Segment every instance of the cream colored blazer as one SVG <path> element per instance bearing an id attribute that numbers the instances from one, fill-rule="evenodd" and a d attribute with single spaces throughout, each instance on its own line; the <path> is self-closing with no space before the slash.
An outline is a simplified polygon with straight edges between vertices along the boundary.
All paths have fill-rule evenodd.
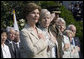
<path id="1" fill-rule="evenodd" d="M 47 46 L 48 46 L 46 42 L 46 41 L 43 40 L 38 38 L 38 37 L 34 32 L 32 28 L 30 28 L 30 27 L 27 23 L 24 28 L 22 30 L 20 34 L 21 44 L 20 43 L 21 54 L 21 58 L 47 58 L 48 57 L 47 54 Z M 42 31 L 41 30 L 37 28 L 38 33 L 42 33 Z"/>

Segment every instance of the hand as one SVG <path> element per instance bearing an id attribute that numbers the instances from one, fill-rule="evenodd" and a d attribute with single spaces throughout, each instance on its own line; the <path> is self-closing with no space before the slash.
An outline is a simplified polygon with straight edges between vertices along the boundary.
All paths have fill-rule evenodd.
<path id="1" fill-rule="evenodd" d="M 39 39 L 41 39 L 45 40 L 46 39 L 44 35 L 41 33 L 38 34 Z"/>
<path id="2" fill-rule="evenodd" d="M 76 46 L 78 50 L 79 51 L 80 51 L 80 47 Z"/>
<path id="3" fill-rule="evenodd" d="M 73 49 L 72 51 L 73 55 L 75 53 L 75 49 Z"/>
<path id="4" fill-rule="evenodd" d="M 52 22 L 55 16 L 55 13 L 52 13 L 51 16 L 51 20 Z"/>
<path id="5" fill-rule="evenodd" d="M 68 49 L 70 46 L 70 44 L 65 44 L 64 46 L 64 50 Z"/>

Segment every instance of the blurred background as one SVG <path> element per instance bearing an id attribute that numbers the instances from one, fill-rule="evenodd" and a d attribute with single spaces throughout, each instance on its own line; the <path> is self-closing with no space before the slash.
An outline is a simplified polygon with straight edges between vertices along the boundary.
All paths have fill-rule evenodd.
<path id="1" fill-rule="evenodd" d="M 52 10 L 53 7 L 52 6 L 58 7 L 61 12 L 60 17 L 64 18 L 64 19 L 66 22 L 67 26 L 70 24 L 74 24 L 76 26 L 77 30 L 76 36 L 80 38 L 81 46 L 82 50 L 81 48 L 81 52 L 83 52 L 83 1 L 1 1 L 1 29 L 4 28 L 6 28 L 8 26 L 13 26 L 13 18 L 12 11 L 14 8 L 16 12 L 16 16 L 20 31 L 24 26 L 25 22 L 26 21 L 24 21 L 22 12 L 24 5 L 30 2 L 33 2 L 37 4 L 43 8 L 48 8 L 49 6 Z"/>

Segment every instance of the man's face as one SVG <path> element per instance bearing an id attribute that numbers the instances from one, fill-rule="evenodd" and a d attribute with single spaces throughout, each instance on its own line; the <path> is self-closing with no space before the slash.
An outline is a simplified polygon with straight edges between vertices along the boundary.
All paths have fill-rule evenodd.
<path id="1" fill-rule="evenodd" d="M 11 29 L 9 33 L 9 38 L 10 40 L 14 40 L 15 38 L 15 30 Z"/>
<path id="2" fill-rule="evenodd" d="M 75 37 L 76 31 L 76 27 L 72 26 L 70 29 L 73 33 Z"/>
<path id="3" fill-rule="evenodd" d="M 14 41 L 17 42 L 19 42 L 20 38 L 19 32 L 16 32 Z"/>

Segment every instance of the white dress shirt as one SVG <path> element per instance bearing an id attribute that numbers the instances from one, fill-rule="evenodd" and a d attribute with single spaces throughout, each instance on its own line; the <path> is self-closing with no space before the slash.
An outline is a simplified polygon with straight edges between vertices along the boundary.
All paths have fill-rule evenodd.
<path id="1" fill-rule="evenodd" d="M 1 45 L 3 56 L 3 58 L 11 58 L 11 53 L 10 55 L 9 47 L 8 46 L 4 44 L 4 46 Z"/>

